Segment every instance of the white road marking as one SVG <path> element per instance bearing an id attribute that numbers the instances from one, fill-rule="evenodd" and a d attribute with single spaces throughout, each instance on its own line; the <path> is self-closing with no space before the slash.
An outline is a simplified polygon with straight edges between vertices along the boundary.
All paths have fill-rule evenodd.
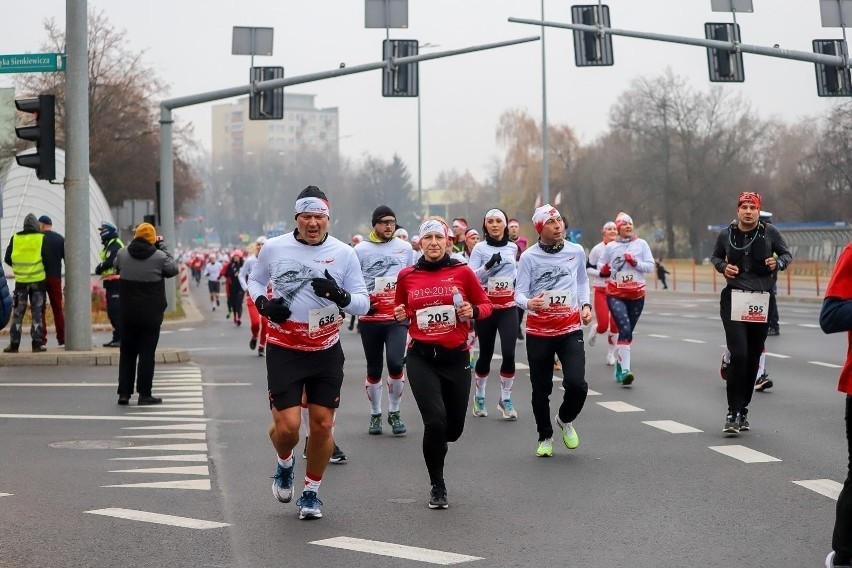
<path id="1" fill-rule="evenodd" d="M 0 497 L 11 496 L 13 496 L 13 494 L 9 493 L 0 493 Z"/>
<path id="2" fill-rule="evenodd" d="M 170 386 L 162 385 L 155 385 L 157 392 L 163 392 L 176 397 L 176 393 L 182 394 L 187 392 L 186 396 L 197 396 L 203 394 L 203 388 L 199 385 L 174 385 Z"/>
<path id="3" fill-rule="evenodd" d="M 112 508 L 86 511 L 86 513 L 144 522 L 167 525 L 200 530 L 225 527 L 230 525 L 226 523 L 222 523 L 190 518 L 126 509 Z"/>
<path id="4" fill-rule="evenodd" d="M 528 365 L 521 363 L 517 362 L 516 365 L 516 369 L 527 370 L 529 370 L 530 367 Z"/>
<path id="5" fill-rule="evenodd" d="M 163 394 L 164 401 L 166 406 L 177 404 L 203 404 L 203 398 L 196 396 L 175 396 L 174 393 L 167 392 Z"/>
<path id="6" fill-rule="evenodd" d="M 653 334 L 647 334 L 648 337 L 651 337 L 665 339 L 670 338 L 670 336 L 669 335 Z"/>
<path id="7" fill-rule="evenodd" d="M 146 456 L 113 458 L 110 458 L 111 461 L 177 461 L 200 462 L 205 462 L 208 460 L 208 456 L 204 454 L 182 454 L 180 455 Z"/>
<path id="8" fill-rule="evenodd" d="M 187 384 L 201 384 L 201 377 L 197 378 L 177 378 L 159 379 L 152 384 L 156 385 L 164 385 Z"/>
<path id="9" fill-rule="evenodd" d="M 842 367 L 839 365 L 828 363 L 817 361 L 808 361 L 808 363 L 815 365 L 834 369 L 838 369 Z"/>
<path id="10" fill-rule="evenodd" d="M 116 382 L 109 382 L 107 383 L 0 383 L 0 387 L 78 387 L 116 387 Z"/>
<path id="11" fill-rule="evenodd" d="M 179 421 L 196 422 L 210 420 L 207 418 L 202 418 L 176 417 L 172 418 L 137 415 L 132 414 L 120 416 L 79 415 L 45 415 L 23 414 L 0 414 L 0 418 L 42 419 L 73 420 L 133 421 Z M 190 413 L 196 411 L 186 411 Z M 203 416 L 203 413 L 198 414 Z"/>
<path id="12" fill-rule="evenodd" d="M 693 343 L 698 344 L 705 344 L 706 342 L 707 341 L 693 339 L 685 338 L 683 338 L 682 341 L 685 342 Z"/>
<path id="13" fill-rule="evenodd" d="M 174 424 L 172 425 L 159 425 L 147 426 L 123 427 L 124 430 L 180 430 L 203 431 L 207 429 L 207 424 Z"/>
<path id="14" fill-rule="evenodd" d="M 135 446 L 117 449 L 130 450 L 144 450 L 167 451 L 206 452 L 208 451 L 208 447 L 206 443 L 186 443 L 184 444 L 171 444 L 159 445 Z"/>
<path id="15" fill-rule="evenodd" d="M 676 314 L 665 312 L 661 312 L 656 315 L 663 316 L 672 316 L 676 315 Z"/>
<path id="16" fill-rule="evenodd" d="M 702 430 L 671 420 L 661 420 L 657 421 L 643 421 L 644 424 L 663 430 L 667 432 L 676 434 L 685 433 L 700 433 Z"/>
<path id="17" fill-rule="evenodd" d="M 161 330 L 160 333 L 160 335 L 164 335 L 174 333 L 174 331 L 172 330 Z"/>
<path id="18" fill-rule="evenodd" d="M 800 486 L 837 501 L 840 493 L 844 485 L 833 480 L 825 479 L 815 479 L 813 480 L 807 480 L 793 481 L 793 483 Z"/>
<path id="19" fill-rule="evenodd" d="M 765 355 L 769 357 L 783 359 L 787 359 L 791 358 L 791 356 L 780 354 L 770 352 L 766 351 L 768 352 L 765 352 Z"/>
<path id="20" fill-rule="evenodd" d="M 723 446 L 709 446 L 710 449 L 722 454 L 736 459 L 745 463 L 753 463 L 780 462 L 781 460 L 776 458 L 741 445 L 725 445 Z"/>
<path id="21" fill-rule="evenodd" d="M 163 474 L 186 475 L 196 475 L 209 476 L 209 470 L 207 465 L 201 466 L 182 466 L 155 468 L 144 468 L 121 470 L 111 470 L 110 473 L 140 473 Z"/>
<path id="22" fill-rule="evenodd" d="M 816 328 L 816 329 L 820 328 L 819 324 L 796 324 L 800 327 L 809 328 L 813 329 Z M 781 323 L 780 321 L 779 324 Z"/>
<path id="23" fill-rule="evenodd" d="M 170 416 L 187 416 L 185 417 L 194 416 L 203 416 L 204 412 L 203 410 L 173 410 L 171 411 L 159 411 L 132 413 L 128 415 L 132 416 L 145 415 Z M 158 405 L 156 406 L 160 407 L 163 405 Z"/>
<path id="24" fill-rule="evenodd" d="M 152 434 L 117 436 L 116 438 L 123 439 L 177 439 L 200 440 L 206 440 L 206 433 L 202 432 L 182 432 L 184 433 Z"/>
<path id="25" fill-rule="evenodd" d="M 694 319 L 700 317 L 694 314 L 682 314 L 681 317 L 686 318 Z"/>
<path id="26" fill-rule="evenodd" d="M 193 331 L 196 329 L 194 328 L 179 328 L 177 331 L 182 332 Z"/>
<path id="27" fill-rule="evenodd" d="M 602 393 L 595 391 L 591 389 L 588 389 L 588 396 L 601 396 Z"/>
<path id="28" fill-rule="evenodd" d="M 311 544 L 361 552 L 440 565 L 452 565 L 481 559 L 483 558 L 459 554 L 397 544 L 349 537 L 336 537 L 310 542 Z"/>
<path id="29" fill-rule="evenodd" d="M 186 480 L 162 482 L 139 483 L 127 484 L 118 484 L 102 486 L 100 487 L 125 488 L 182 489 L 197 490 L 211 490 L 211 484 L 209 479 L 197 480 Z"/>
<path id="30" fill-rule="evenodd" d="M 621 401 L 606 401 L 604 402 L 597 402 L 597 404 L 612 411 L 617 412 L 641 412 L 645 410 Z"/>
<path id="31" fill-rule="evenodd" d="M 182 410 L 203 409 L 204 406 L 203 403 L 199 404 L 170 404 L 167 402 L 162 404 L 152 405 L 147 405 L 139 406 L 137 410 L 157 410 L 161 409 L 178 410 L 178 409 Z"/>

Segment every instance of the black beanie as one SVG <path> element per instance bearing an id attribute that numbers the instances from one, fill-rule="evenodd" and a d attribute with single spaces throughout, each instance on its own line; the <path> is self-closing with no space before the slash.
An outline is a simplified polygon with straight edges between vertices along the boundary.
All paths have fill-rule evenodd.
<path id="1" fill-rule="evenodd" d="M 375 226 L 383 217 L 390 216 L 396 218 L 395 214 L 391 208 L 385 205 L 379 205 L 374 211 L 372 215 L 372 225 Z"/>
<path id="2" fill-rule="evenodd" d="M 328 202 L 328 199 L 324 193 L 316 186 L 311 185 L 303 189 L 297 197 L 297 199 L 307 198 L 309 197 L 318 198 Z"/>

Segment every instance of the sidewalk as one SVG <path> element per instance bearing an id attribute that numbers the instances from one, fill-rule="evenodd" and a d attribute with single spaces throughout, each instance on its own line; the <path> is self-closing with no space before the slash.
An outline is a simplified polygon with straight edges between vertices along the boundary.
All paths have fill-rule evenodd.
<path id="1" fill-rule="evenodd" d="M 62 348 L 48 347 L 47 351 L 39 353 L 33 353 L 26 350 L 26 346 L 22 344 L 23 348 L 18 353 L 12 354 L 0 352 L 0 367 L 33 366 L 118 366 L 120 357 L 119 350 L 114 348 L 95 347 L 90 351 L 66 351 Z M 162 329 L 172 329 L 203 321 L 203 317 L 195 305 L 190 295 L 181 297 L 182 305 L 185 316 L 178 319 L 163 321 Z M 190 361 L 189 351 L 185 349 L 167 348 L 157 348 L 155 359 L 157 364 L 180 363 L 185 363 Z M 92 331 L 109 331 L 112 327 L 102 324 L 92 325 Z M 3 335 L 8 335 L 8 330 L 4 330 Z M 54 332 L 53 328 L 49 328 L 48 332 Z"/>

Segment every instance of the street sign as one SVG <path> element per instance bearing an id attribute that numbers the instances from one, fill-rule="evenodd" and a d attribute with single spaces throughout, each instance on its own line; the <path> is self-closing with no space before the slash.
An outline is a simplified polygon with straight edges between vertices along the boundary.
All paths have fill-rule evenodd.
<path id="1" fill-rule="evenodd" d="M 408 28 L 408 0 L 365 0 L 365 28 Z"/>
<path id="2" fill-rule="evenodd" d="M 47 72 L 64 71 L 64 54 L 48 53 L 50 54 L 26 54 L 0 55 L 0 73 L 30 73 Z"/>

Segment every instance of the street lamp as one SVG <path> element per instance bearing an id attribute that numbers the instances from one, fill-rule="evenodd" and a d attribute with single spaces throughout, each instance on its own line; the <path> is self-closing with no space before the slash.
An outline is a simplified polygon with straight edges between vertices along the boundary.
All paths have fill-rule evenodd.
<path id="1" fill-rule="evenodd" d="M 423 214 L 422 191 L 422 154 L 421 131 L 421 107 L 420 90 L 418 87 L 417 106 L 417 122 L 418 144 L 418 215 L 422 218 Z M 418 45 L 418 53 L 421 49 L 441 47 L 439 44 L 426 43 Z"/>

